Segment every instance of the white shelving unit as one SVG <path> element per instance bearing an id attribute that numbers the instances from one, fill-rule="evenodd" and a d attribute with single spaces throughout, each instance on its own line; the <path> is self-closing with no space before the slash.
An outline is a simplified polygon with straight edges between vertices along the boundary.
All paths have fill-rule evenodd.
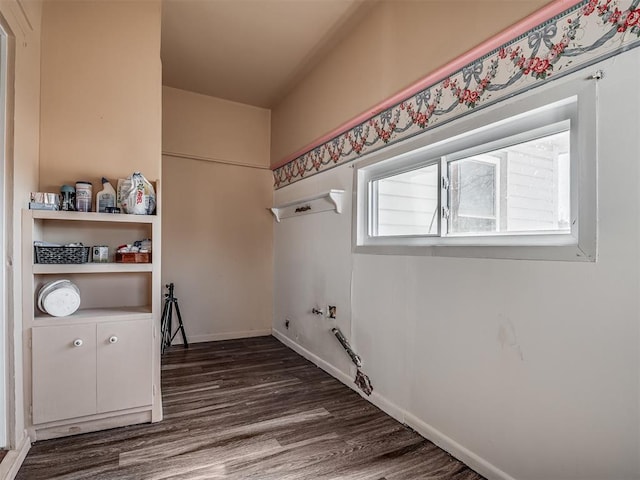
<path id="1" fill-rule="evenodd" d="M 72 221 L 87 222 L 125 223 L 136 224 L 151 224 L 155 223 L 157 219 L 157 215 L 139 215 L 86 212 L 56 211 L 48 210 L 29 210 L 33 219 L 42 219 Z"/>
<path id="2" fill-rule="evenodd" d="M 276 206 L 270 209 L 278 223 L 281 219 L 291 217 L 333 210 L 338 214 L 342 213 L 343 205 L 344 190 L 333 189 L 319 194 Z"/>
<path id="3" fill-rule="evenodd" d="M 120 320 L 143 320 L 148 318 L 153 313 L 151 306 L 143 306 L 139 307 L 119 307 L 97 308 L 91 308 L 81 309 L 69 317 L 59 318 L 55 319 L 47 314 L 36 310 L 34 317 L 35 322 L 42 320 L 48 324 L 67 324 L 83 322 L 97 318 L 107 321 Z"/>
<path id="4" fill-rule="evenodd" d="M 162 420 L 160 381 L 160 336 L 159 331 L 161 299 L 160 256 L 160 216 L 24 210 L 22 219 L 23 239 L 23 306 L 25 394 L 25 410 L 31 413 L 27 426 L 32 440 L 39 440 L 132 424 Z M 35 264 L 33 242 L 37 240 L 59 243 L 81 242 L 86 246 L 107 245 L 113 258 L 116 246 L 151 237 L 153 250 L 152 263 Z M 44 283 L 66 277 L 80 288 L 81 308 L 68 317 L 53 317 L 39 311 L 36 305 L 37 293 Z"/>
<path id="5" fill-rule="evenodd" d="M 47 275 L 81 273 L 118 273 L 153 272 L 153 263 L 147 263 L 130 264 L 126 263 L 93 263 L 89 263 L 76 265 L 36 264 L 33 265 L 33 273 L 39 275 Z"/>

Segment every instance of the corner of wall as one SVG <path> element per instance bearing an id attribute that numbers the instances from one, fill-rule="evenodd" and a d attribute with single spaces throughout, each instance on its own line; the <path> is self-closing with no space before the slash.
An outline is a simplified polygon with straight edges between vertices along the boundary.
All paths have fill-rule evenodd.
<path id="1" fill-rule="evenodd" d="M 29 1 L 12 0 L 0 3 L 0 14 L 9 37 L 9 53 L 7 107 L 8 111 L 6 165 L 9 180 L 6 184 L 8 201 L 4 211 L 7 240 L 6 246 L 10 267 L 7 304 L 7 330 L 8 358 L 7 407 L 8 411 L 7 442 L 10 449 L 7 461 L 13 464 L 7 471 L 15 475 L 29 447 L 29 439 L 24 429 L 26 416 L 23 388 L 22 282 L 21 261 L 22 252 L 21 209 L 27 205 L 29 192 L 37 189 L 39 158 L 41 28 L 43 4 L 41 0 Z"/>

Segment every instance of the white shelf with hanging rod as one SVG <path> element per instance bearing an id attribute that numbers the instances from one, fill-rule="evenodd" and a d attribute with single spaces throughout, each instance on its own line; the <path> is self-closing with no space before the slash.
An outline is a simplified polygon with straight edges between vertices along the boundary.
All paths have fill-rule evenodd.
<path id="1" fill-rule="evenodd" d="M 344 196 L 345 190 L 332 189 L 313 196 L 307 197 L 291 202 L 275 206 L 270 210 L 278 223 L 284 218 L 286 218 L 308 214 L 334 210 L 338 214 L 342 213 L 343 209 Z"/>

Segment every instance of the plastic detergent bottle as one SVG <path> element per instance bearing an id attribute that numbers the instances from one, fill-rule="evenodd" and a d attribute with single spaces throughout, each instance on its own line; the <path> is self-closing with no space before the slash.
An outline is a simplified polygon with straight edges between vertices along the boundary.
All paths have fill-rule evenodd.
<path id="1" fill-rule="evenodd" d="M 96 208 L 98 212 L 102 213 L 106 212 L 107 207 L 115 207 L 116 199 L 116 194 L 115 190 L 107 178 L 103 177 L 102 178 L 103 189 L 96 194 Z"/>

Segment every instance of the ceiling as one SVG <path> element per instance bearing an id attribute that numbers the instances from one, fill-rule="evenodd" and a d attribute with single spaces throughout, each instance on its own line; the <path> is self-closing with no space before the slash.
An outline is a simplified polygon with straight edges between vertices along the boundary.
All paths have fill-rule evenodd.
<path id="1" fill-rule="evenodd" d="M 163 85 L 266 108 L 272 108 L 294 84 L 303 77 L 347 32 L 376 0 L 162 0 L 162 45 Z"/>

